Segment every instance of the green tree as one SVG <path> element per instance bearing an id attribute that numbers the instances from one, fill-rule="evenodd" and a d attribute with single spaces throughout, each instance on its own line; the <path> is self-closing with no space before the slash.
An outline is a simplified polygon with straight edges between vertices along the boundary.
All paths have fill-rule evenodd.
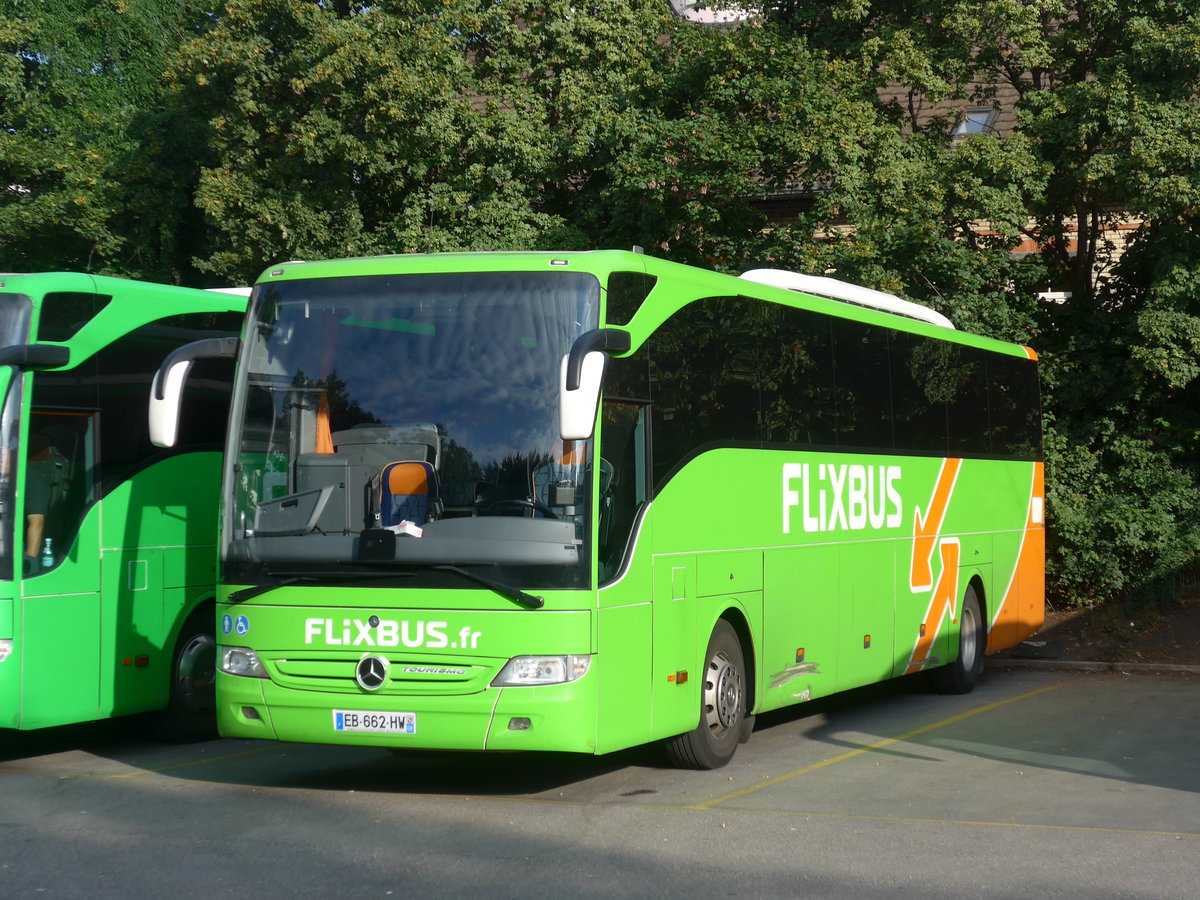
<path id="1" fill-rule="evenodd" d="M 366 4 L 313 2 L 309 0 L 228 0 L 213 28 L 184 47 L 172 77 L 178 104 L 199 109 L 211 129 L 212 164 L 203 170 L 196 198 L 213 233 L 213 249 L 201 265 L 229 277 L 251 279 L 272 260 L 405 252 L 530 246 L 559 221 L 531 204 L 544 156 L 511 115 L 492 115 L 471 73 L 489 12 L 469 3 L 434 4 L 397 0 Z"/>
<path id="2" fill-rule="evenodd" d="M 811 227 L 772 229 L 755 202 L 769 184 L 824 170 L 815 153 L 870 118 L 870 104 L 837 88 L 838 74 L 822 54 L 809 52 L 776 29 L 711 30 L 679 21 L 660 0 L 600 0 L 594 3 L 430 4 L 416 0 L 340 6 L 303 0 L 229 0 L 214 27 L 185 47 L 174 76 L 179 104 L 199 109 L 212 128 L 215 163 L 205 169 L 197 198 L 216 236 L 206 268 L 248 279 L 271 260 L 405 251 L 642 245 L 675 259 L 731 267 L 788 242 L 811 244 Z"/>
<path id="3" fill-rule="evenodd" d="M 1200 95 L 1200 12 L 1195 4 L 1150 0 L 1055 0 L 882 2 L 793 0 L 773 9 L 771 19 L 794 35 L 873 71 L 880 115 L 894 126 L 882 143 L 866 147 L 866 166 L 843 165 L 823 203 L 829 220 L 850 222 L 855 229 L 829 249 L 830 264 L 866 283 L 899 290 L 948 311 L 965 327 L 1036 345 L 1043 358 L 1053 594 L 1075 601 L 1158 593 L 1195 560 L 1200 544 L 1196 351 L 1200 346 L 1195 218 L 1200 194 L 1196 97 Z M 951 137 L 956 115 L 930 116 L 930 110 L 997 105 L 1001 96 L 1015 103 L 1018 122 L 1011 136 Z M 1069 292 L 1061 306 L 1034 302 L 1037 289 Z M 1039 251 L 1020 260 L 1009 253 L 1027 238 Z"/>
<path id="4" fill-rule="evenodd" d="M 816 217 L 790 223 L 770 222 L 758 201 L 778 186 L 826 181 L 848 134 L 874 126 L 874 111 L 866 94 L 855 87 L 862 73 L 759 21 L 737 29 L 713 29 L 678 20 L 660 0 L 610 0 L 585 7 L 527 2 L 503 7 L 511 17 L 487 35 L 487 52 L 478 59 L 482 92 L 494 99 L 494 110 L 515 115 L 514 129 L 527 129 L 545 161 L 540 207 L 562 219 L 561 243 L 583 247 L 636 245 L 679 261 L 735 270 L 782 253 L 781 247 L 811 252 Z"/>
<path id="5" fill-rule="evenodd" d="M 180 0 L 0 0 L 0 266 L 11 269 L 67 269 L 180 281 L 192 273 L 188 261 L 194 252 L 189 243 L 190 190 L 186 184 L 195 171 L 188 122 L 175 111 L 163 111 L 162 68 L 182 37 L 195 23 L 196 13 Z"/>

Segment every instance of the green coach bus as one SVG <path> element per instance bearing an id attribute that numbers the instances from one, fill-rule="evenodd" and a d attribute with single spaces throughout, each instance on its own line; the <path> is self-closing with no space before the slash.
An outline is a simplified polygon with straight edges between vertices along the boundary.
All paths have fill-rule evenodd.
<path id="1" fill-rule="evenodd" d="M 1012 645 L 1037 629 L 1043 617 L 1043 487 L 1036 355 L 1026 348 L 964 333 L 924 306 L 836 281 L 769 269 L 728 276 L 658 260 L 637 252 L 431 254 L 283 264 L 265 271 L 254 289 L 238 359 L 222 494 L 218 604 L 218 726 L 224 736 L 396 747 L 604 753 L 661 739 L 676 765 L 721 767 L 750 734 L 755 714 L 908 673 L 925 673 L 942 691 L 970 691 L 989 652 Z M 173 443 L 178 385 L 192 360 L 235 352 L 229 341 L 189 347 L 164 363 L 156 383 L 155 441 Z"/>
<path id="2" fill-rule="evenodd" d="M 165 353 L 202 337 L 237 337 L 245 313 L 247 291 L 211 292 L 74 273 L 0 274 L 0 729 L 34 729 L 152 711 L 159 734 L 176 740 L 215 735 L 213 667 L 217 497 L 233 366 L 216 360 L 196 370 L 183 402 L 189 421 L 172 451 L 156 448 L 149 440 L 146 410 L 151 380 Z"/>

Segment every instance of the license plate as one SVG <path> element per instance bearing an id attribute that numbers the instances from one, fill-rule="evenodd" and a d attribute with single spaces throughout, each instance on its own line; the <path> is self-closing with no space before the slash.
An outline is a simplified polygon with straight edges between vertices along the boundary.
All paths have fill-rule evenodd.
<path id="1" fill-rule="evenodd" d="M 416 734 L 416 714 L 409 712 L 387 712 L 334 709 L 333 714 L 333 727 L 336 732 L 346 732 L 388 734 Z"/>

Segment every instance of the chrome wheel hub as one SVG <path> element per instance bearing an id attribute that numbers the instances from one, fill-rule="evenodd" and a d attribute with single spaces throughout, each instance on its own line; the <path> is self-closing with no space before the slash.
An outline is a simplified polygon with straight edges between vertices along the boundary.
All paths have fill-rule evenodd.
<path id="1" fill-rule="evenodd" d="M 741 673 L 724 652 L 719 652 L 708 662 L 704 687 L 704 700 L 706 723 L 715 736 L 719 736 L 738 723 L 742 707 L 743 686 Z"/>

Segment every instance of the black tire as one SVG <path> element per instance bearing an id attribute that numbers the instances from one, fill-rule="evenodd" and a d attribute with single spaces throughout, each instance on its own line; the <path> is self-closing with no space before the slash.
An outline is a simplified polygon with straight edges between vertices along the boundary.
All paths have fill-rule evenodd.
<path id="1" fill-rule="evenodd" d="M 739 743 L 748 737 L 747 694 L 745 667 L 741 644 L 733 627 L 726 620 L 719 620 L 709 640 L 706 652 L 702 684 L 699 722 L 695 729 L 668 741 L 665 746 L 669 761 L 679 768 L 716 769 L 726 765 L 732 758 Z"/>
<path id="2" fill-rule="evenodd" d="M 960 617 L 958 656 L 954 661 L 943 667 L 931 671 L 932 685 L 939 694 L 965 694 L 972 691 L 984 667 L 984 650 L 986 638 L 986 628 L 983 620 L 982 607 L 973 585 L 969 585 L 963 599 Z"/>
<path id="3" fill-rule="evenodd" d="M 216 665 L 215 616 L 212 607 L 202 607 L 190 615 L 181 630 L 174 649 L 169 676 L 169 697 L 167 707 L 155 717 L 154 732 L 160 739 L 178 743 L 186 743 L 217 738 L 215 711 L 215 671 Z"/>

